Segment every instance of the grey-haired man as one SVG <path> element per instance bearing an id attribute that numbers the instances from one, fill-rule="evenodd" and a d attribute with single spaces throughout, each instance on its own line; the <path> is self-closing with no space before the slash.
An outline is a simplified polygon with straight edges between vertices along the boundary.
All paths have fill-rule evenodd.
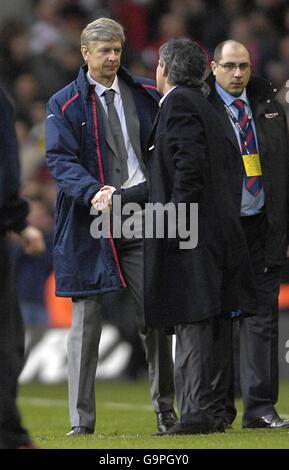
<path id="1" fill-rule="evenodd" d="M 81 51 L 86 64 L 81 68 L 77 79 L 52 97 L 48 104 L 46 142 L 48 167 L 56 180 L 58 191 L 54 256 L 57 295 L 73 298 L 72 325 L 68 342 L 68 374 L 71 435 L 93 433 L 95 425 L 95 403 L 94 386 L 101 329 L 101 308 L 103 295 L 128 286 L 140 306 L 138 322 L 143 327 L 143 293 L 142 280 L 143 246 L 142 239 L 92 238 L 90 231 L 92 219 L 90 212 L 99 191 L 107 191 L 110 195 L 115 189 L 128 188 L 145 182 L 146 171 L 143 158 L 148 138 L 158 107 L 158 96 L 153 81 L 132 77 L 120 64 L 124 37 L 123 26 L 108 18 L 101 18 L 87 25 L 81 35 Z M 145 331 L 144 341 L 149 369 L 152 399 L 159 429 L 167 429 L 175 423 L 176 419 L 173 407 L 174 393 L 171 337 L 165 334 L 164 330 L 149 329 Z M 125 305 L 119 305 L 119 315 L 125 315 Z"/>

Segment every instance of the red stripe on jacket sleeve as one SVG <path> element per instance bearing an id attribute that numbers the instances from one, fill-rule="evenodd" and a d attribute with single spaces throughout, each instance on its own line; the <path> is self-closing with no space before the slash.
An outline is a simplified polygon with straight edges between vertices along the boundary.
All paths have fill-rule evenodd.
<path id="1" fill-rule="evenodd" d="M 70 104 L 76 99 L 78 98 L 79 94 L 79 92 L 77 92 L 74 96 L 64 103 L 64 104 L 61 109 L 62 113 L 65 111 L 65 110 L 69 105 Z"/>

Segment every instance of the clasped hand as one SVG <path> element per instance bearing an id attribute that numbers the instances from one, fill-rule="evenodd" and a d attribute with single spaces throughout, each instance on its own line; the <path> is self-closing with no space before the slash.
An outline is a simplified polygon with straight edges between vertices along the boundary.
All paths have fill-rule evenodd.
<path id="1" fill-rule="evenodd" d="M 105 209 L 111 210 L 112 206 L 112 194 L 117 189 L 111 186 L 105 185 L 96 193 L 91 202 L 92 206 L 97 210 L 102 211 L 107 210 Z"/>

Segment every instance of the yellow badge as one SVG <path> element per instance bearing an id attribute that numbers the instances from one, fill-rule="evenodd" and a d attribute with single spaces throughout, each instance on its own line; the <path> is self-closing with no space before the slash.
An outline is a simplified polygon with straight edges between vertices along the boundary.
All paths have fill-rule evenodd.
<path id="1" fill-rule="evenodd" d="M 260 160 L 258 152 L 257 154 L 248 154 L 242 155 L 245 168 L 246 175 L 247 177 L 256 176 L 262 176 L 262 172 Z"/>

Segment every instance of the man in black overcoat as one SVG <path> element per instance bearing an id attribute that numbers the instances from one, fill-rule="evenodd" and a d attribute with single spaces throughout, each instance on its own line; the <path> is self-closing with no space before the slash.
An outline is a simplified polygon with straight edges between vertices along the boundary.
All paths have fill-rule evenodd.
<path id="1" fill-rule="evenodd" d="M 239 322 L 240 342 L 240 374 L 241 390 L 244 407 L 243 428 L 266 428 L 281 429 L 289 427 L 289 422 L 280 418 L 275 408 L 278 398 L 279 379 L 278 370 L 278 301 L 281 269 L 286 259 L 286 252 L 288 244 L 288 226 L 289 158 L 288 129 L 284 111 L 276 99 L 277 89 L 268 81 L 251 75 L 251 60 L 250 53 L 244 45 L 231 39 L 217 45 L 212 63 L 212 73 L 207 81 L 210 88 L 209 100 L 218 114 L 217 118 L 224 130 L 228 147 L 228 162 L 230 187 L 235 205 L 238 211 L 248 246 L 253 273 L 252 278 L 256 292 L 258 306 L 256 315 L 241 318 Z M 227 403 L 227 422 L 232 422 L 236 413 L 232 397 Z M 251 159 L 250 166 L 245 165 Z"/>
<path id="2" fill-rule="evenodd" d="M 171 204 L 176 211 L 176 218 L 172 212 L 164 216 L 164 236 L 155 233 L 153 237 L 144 239 L 144 304 L 147 325 L 155 327 L 174 327 L 176 335 L 175 380 L 177 403 L 181 421 L 167 432 L 171 434 L 193 434 L 223 431 L 222 416 L 216 414 L 216 393 L 211 384 L 211 372 L 215 361 L 225 360 L 220 349 L 219 357 L 213 357 L 215 334 L 222 335 L 222 322 L 226 321 L 225 316 L 238 307 L 244 312 L 254 310 L 253 292 L 251 297 L 250 271 L 246 246 L 237 211 L 233 204 L 228 183 L 225 137 L 214 109 L 205 98 L 203 78 L 207 62 L 205 54 L 197 44 L 188 39 L 171 39 L 160 48 L 160 58 L 157 70 L 157 90 L 164 95 L 160 102 L 160 110 L 150 139 L 147 157 L 149 200 L 151 204 Z M 248 295 L 239 300 L 238 293 L 241 285 Z M 146 232 L 149 218 L 146 213 Z M 172 235 L 176 228 L 176 238 Z M 153 209 L 148 205 L 147 212 Z"/>

